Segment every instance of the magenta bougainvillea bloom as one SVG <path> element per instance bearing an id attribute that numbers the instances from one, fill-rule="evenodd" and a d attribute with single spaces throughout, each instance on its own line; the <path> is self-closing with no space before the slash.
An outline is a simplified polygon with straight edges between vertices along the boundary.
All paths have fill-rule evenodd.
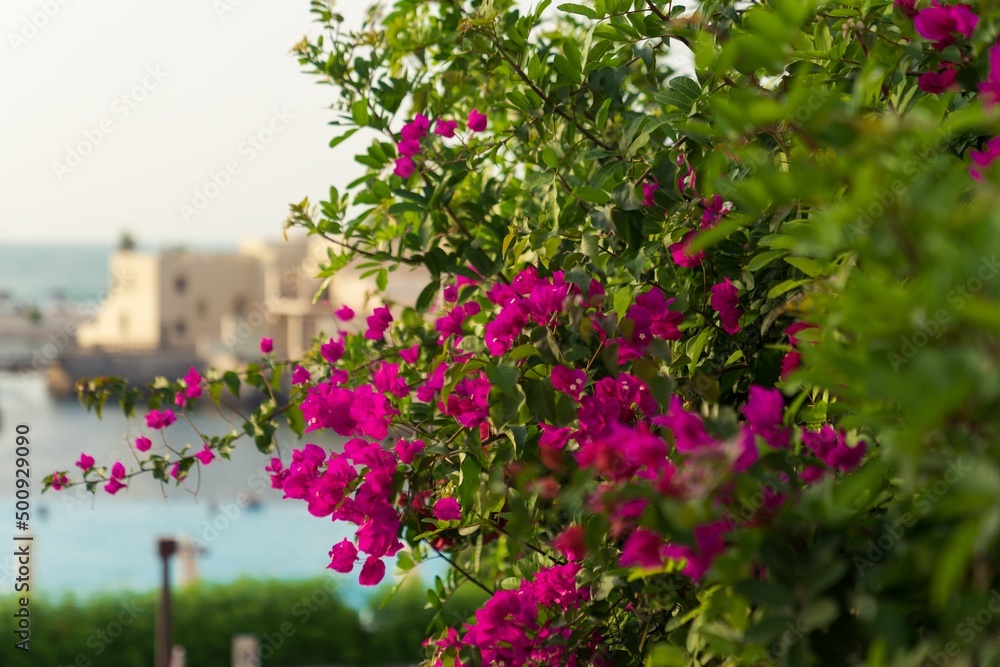
<path id="1" fill-rule="evenodd" d="M 680 242 L 671 245 L 669 249 L 673 260 L 676 265 L 685 268 L 694 268 L 699 267 L 706 255 L 703 250 L 691 253 L 689 247 L 696 236 L 696 232 L 687 232 Z"/>
<path id="2" fill-rule="evenodd" d="M 201 385 L 202 377 L 194 367 L 190 367 L 188 372 L 183 379 L 185 386 L 184 394 L 187 399 L 195 399 L 201 396 L 202 392 Z"/>
<path id="3" fill-rule="evenodd" d="M 359 578 L 359 584 L 363 586 L 375 586 L 383 580 L 386 570 L 385 562 L 378 558 L 371 556 L 368 557 L 363 565 Z"/>
<path id="4" fill-rule="evenodd" d="M 55 491 L 61 491 L 65 487 L 69 485 L 69 479 L 65 473 L 57 471 L 52 476 L 50 487 Z"/>
<path id="5" fill-rule="evenodd" d="M 790 430 L 781 426 L 783 418 L 784 398 L 779 389 L 769 389 L 760 386 L 752 385 L 749 391 L 749 399 L 742 409 L 742 413 L 746 417 L 750 431 L 763 438 L 772 448 L 787 448 L 789 444 Z"/>
<path id="6" fill-rule="evenodd" d="M 907 16 L 911 18 L 915 17 L 918 11 L 915 6 L 917 0 L 894 0 L 894 5 L 898 8 Z"/>
<path id="7" fill-rule="evenodd" d="M 358 551 L 355 545 L 349 539 L 345 539 L 333 546 L 329 554 L 331 561 L 327 568 L 342 573 L 347 573 L 351 572 L 358 558 Z"/>
<path id="8" fill-rule="evenodd" d="M 970 157 L 975 164 L 970 167 L 970 174 L 977 180 L 984 180 L 983 169 L 987 168 L 998 158 L 1000 158 L 1000 137 L 994 137 L 988 142 L 985 151 L 980 151 L 974 150 L 970 151 Z"/>
<path id="9" fill-rule="evenodd" d="M 583 561 L 587 554 L 586 537 L 585 529 L 579 525 L 572 525 L 565 529 L 553 542 L 553 546 L 563 554 L 569 561 Z"/>
<path id="10" fill-rule="evenodd" d="M 488 397 L 492 386 L 485 374 L 480 371 L 464 378 L 457 383 L 452 393 L 448 395 L 447 403 L 439 402 L 439 409 L 446 415 L 453 416 L 463 427 L 470 428 L 477 427 L 485 421 L 489 414 L 489 406 Z"/>
<path id="11" fill-rule="evenodd" d="M 152 444 L 151 440 L 145 436 L 139 436 L 135 441 L 135 445 L 136 449 L 142 452 L 146 452 L 151 448 Z"/>
<path id="12" fill-rule="evenodd" d="M 719 314 L 723 330 L 731 335 L 740 332 L 739 319 L 742 315 L 739 304 L 738 290 L 727 277 L 724 282 L 711 286 L 711 306 Z"/>
<path id="13" fill-rule="evenodd" d="M 638 528 L 630 534 L 626 540 L 619 557 L 619 564 L 624 567 L 632 567 L 636 566 L 646 568 L 661 567 L 664 562 L 663 549 L 665 545 L 663 539 L 655 533 L 645 528 Z"/>
<path id="14" fill-rule="evenodd" d="M 643 200 L 643 204 L 647 207 L 653 206 L 655 202 L 655 193 L 660 187 L 657 181 L 655 179 L 651 182 L 646 182 L 642 184 Z"/>
<path id="15" fill-rule="evenodd" d="M 433 511 L 436 519 L 440 521 L 460 521 L 462 517 L 460 504 L 456 499 L 449 497 L 439 499 L 435 504 Z"/>
<path id="16" fill-rule="evenodd" d="M 201 450 L 193 455 L 197 458 L 203 465 L 208 465 L 215 459 L 215 455 L 213 451 L 206 445 Z"/>
<path id="17" fill-rule="evenodd" d="M 406 464 L 411 464 L 417 454 L 425 448 L 425 442 L 419 439 L 411 441 L 403 439 L 399 439 L 395 445 L 394 450 L 400 462 Z"/>
<path id="18" fill-rule="evenodd" d="M 120 479 L 124 478 L 126 474 L 126 470 L 124 466 L 121 462 L 115 462 L 111 470 L 111 479 Z"/>
<path id="19" fill-rule="evenodd" d="M 311 378 L 311 374 L 307 369 L 300 365 L 296 365 L 293 371 L 291 381 L 293 385 L 300 385 L 309 382 Z"/>
<path id="20" fill-rule="evenodd" d="M 126 487 L 126 485 L 117 478 L 113 478 L 104 485 L 105 490 L 108 494 L 113 495 L 117 493 L 117 492 Z"/>
<path id="21" fill-rule="evenodd" d="M 342 333 L 336 340 L 331 337 L 328 342 L 321 345 L 320 348 L 321 355 L 326 361 L 332 365 L 337 363 L 343 355 L 345 350 L 345 337 Z"/>
<path id="22" fill-rule="evenodd" d="M 952 67 L 946 66 L 937 72 L 927 72 L 921 75 L 918 80 L 918 86 L 923 91 L 932 94 L 939 94 L 947 90 L 954 85 L 957 75 L 957 71 Z"/>
<path id="23" fill-rule="evenodd" d="M 85 453 L 81 453 L 79 460 L 74 464 L 79 468 L 85 472 L 93 468 L 94 467 L 95 459 Z"/>
<path id="24" fill-rule="evenodd" d="M 392 394 L 400 398 L 404 398 L 409 395 L 410 391 L 404 378 L 399 375 L 399 365 L 394 363 L 386 362 L 378 362 L 375 371 L 372 376 L 372 381 L 378 391 L 388 394 Z"/>
<path id="25" fill-rule="evenodd" d="M 455 132 L 457 125 L 457 121 L 451 120 L 437 119 L 434 128 L 434 133 L 445 138 L 452 138 L 455 136 Z"/>
<path id="26" fill-rule="evenodd" d="M 158 410 L 151 410 L 145 417 L 147 427 L 155 430 L 159 430 L 168 427 L 176 421 L 176 414 L 170 409 L 166 409 L 162 411 Z"/>
<path id="27" fill-rule="evenodd" d="M 568 395 L 578 402 L 585 390 L 588 378 L 586 374 L 583 370 L 569 368 L 564 366 L 556 366 L 551 373 L 551 381 L 554 388 Z"/>
<path id="28" fill-rule="evenodd" d="M 487 116 L 479 112 L 475 107 L 469 114 L 468 119 L 468 126 L 471 131 L 476 132 L 481 132 L 485 130 L 487 126 Z"/>
<path id="29" fill-rule="evenodd" d="M 984 103 L 988 106 L 992 106 L 1000 103 L 1000 41 L 990 49 L 989 56 L 990 67 L 986 81 L 981 83 L 979 89 L 982 95 Z"/>
<path id="30" fill-rule="evenodd" d="M 415 139 L 404 139 L 397 144 L 397 148 L 398 154 L 402 157 L 411 157 L 420 153 L 421 149 L 421 142 Z"/>
<path id="31" fill-rule="evenodd" d="M 961 4 L 950 6 L 943 6 L 935 0 L 933 6 L 919 11 L 914 18 L 914 26 L 917 32 L 923 37 L 934 42 L 935 48 L 942 49 L 955 41 L 955 32 L 969 38 L 978 24 L 979 19 L 968 5 Z"/>
<path id="32" fill-rule="evenodd" d="M 413 345 L 412 347 L 400 350 L 399 353 L 401 359 L 407 363 L 412 364 L 418 360 L 420 355 L 420 349 L 419 345 Z"/>
<path id="33" fill-rule="evenodd" d="M 802 438 L 803 444 L 811 450 L 821 460 L 832 468 L 841 472 L 851 472 L 858 467 L 867 449 L 866 443 L 862 440 L 853 447 L 848 446 L 845 439 L 845 433 L 826 424 L 818 431 L 805 431 Z"/>
<path id="34" fill-rule="evenodd" d="M 677 451 L 685 453 L 695 452 L 715 445 L 716 441 L 706 432 L 702 419 L 698 415 L 685 411 L 681 398 L 675 394 L 671 398 L 669 409 L 666 415 L 655 417 L 652 423 L 670 429 L 674 435 L 674 441 Z"/>
<path id="35" fill-rule="evenodd" d="M 725 214 L 729 209 L 729 205 L 720 195 L 716 194 L 709 199 L 702 199 L 700 204 L 704 209 L 701 220 L 701 228 L 706 229 L 714 226 Z"/>
<path id="36" fill-rule="evenodd" d="M 273 339 L 266 337 L 262 337 L 260 341 L 260 351 L 264 354 L 270 354 L 273 350 Z"/>
<path id="37" fill-rule="evenodd" d="M 373 314 L 366 319 L 368 327 L 364 337 L 369 340 L 379 340 L 383 338 L 385 333 L 393 319 L 388 307 L 383 306 L 374 309 Z"/>
<path id="38" fill-rule="evenodd" d="M 342 305 L 340 308 L 335 311 L 336 317 L 342 321 L 351 321 L 355 316 L 355 311 L 346 305 Z"/>
<path id="39" fill-rule="evenodd" d="M 421 141 L 427 134 L 430 128 L 430 123 L 428 118 L 421 113 L 417 113 L 412 121 L 404 125 L 401 131 L 401 136 L 403 140 L 412 140 Z"/>
<path id="40" fill-rule="evenodd" d="M 415 171 L 415 164 L 410 157 L 400 157 L 395 160 L 393 173 L 397 176 L 407 180 Z"/>

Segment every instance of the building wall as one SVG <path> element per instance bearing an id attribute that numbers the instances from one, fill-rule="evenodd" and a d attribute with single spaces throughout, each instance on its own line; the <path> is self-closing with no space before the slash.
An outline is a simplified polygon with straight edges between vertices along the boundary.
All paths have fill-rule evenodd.
<path id="1" fill-rule="evenodd" d="M 207 341 L 218 341 L 222 336 L 222 322 L 225 317 L 248 318 L 252 312 L 265 309 L 263 266 L 253 257 L 227 254 L 187 253 L 168 252 L 161 255 L 159 289 L 160 319 L 160 340 L 164 346 L 172 349 L 193 348 Z"/>
<path id="2" fill-rule="evenodd" d="M 144 350 L 157 349 L 160 345 L 160 286 L 159 255 L 128 251 L 119 251 L 112 255 L 109 262 L 110 279 L 108 293 L 93 322 L 81 324 L 77 332 L 77 343 L 82 349 L 101 348 L 112 350 Z"/>

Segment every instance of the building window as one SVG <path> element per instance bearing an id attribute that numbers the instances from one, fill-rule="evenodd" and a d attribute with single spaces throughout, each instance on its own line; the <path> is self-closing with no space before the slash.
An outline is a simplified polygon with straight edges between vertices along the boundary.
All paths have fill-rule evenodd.
<path id="1" fill-rule="evenodd" d="M 178 320 L 175 325 L 175 331 L 178 338 L 183 338 L 185 335 L 187 326 L 185 320 Z"/>
<path id="2" fill-rule="evenodd" d="M 180 294 L 185 292 L 187 285 L 187 281 L 185 277 L 181 275 L 176 277 L 175 282 L 175 288 L 176 292 Z"/>
<path id="3" fill-rule="evenodd" d="M 237 296 L 233 302 L 233 310 L 236 315 L 240 317 L 245 317 L 247 308 L 247 302 L 245 298 L 241 296 Z"/>
<path id="4" fill-rule="evenodd" d="M 196 312 L 199 319 L 205 319 L 207 312 L 207 306 L 204 300 L 198 300 L 196 307 Z"/>

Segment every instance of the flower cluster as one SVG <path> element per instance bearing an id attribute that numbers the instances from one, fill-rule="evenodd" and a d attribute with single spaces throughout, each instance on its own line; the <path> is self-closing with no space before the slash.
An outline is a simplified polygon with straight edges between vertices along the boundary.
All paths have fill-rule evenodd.
<path id="1" fill-rule="evenodd" d="M 417 168 L 413 158 L 421 153 L 423 148 L 423 140 L 427 137 L 431 127 L 431 120 L 419 112 L 411 121 L 405 124 L 400 133 L 400 139 L 397 145 L 397 152 L 399 156 L 395 161 L 393 174 L 407 180 Z M 446 138 L 453 138 L 458 124 L 457 121 L 440 118 L 434 122 L 434 134 Z M 487 116 L 474 108 L 468 116 L 467 126 L 471 132 L 481 132 L 485 130 L 487 125 Z"/>
<path id="2" fill-rule="evenodd" d="M 435 665 L 442 665 L 447 653 L 456 666 L 461 665 L 460 654 L 463 649 L 470 650 L 481 657 L 482 664 L 503 667 L 523 667 L 557 665 L 572 667 L 582 664 L 570 643 L 574 631 L 567 618 L 591 597 L 589 589 L 577 585 L 576 576 L 580 569 L 580 565 L 571 563 L 539 570 L 532 579 L 524 579 L 516 590 L 499 590 L 475 614 L 475 622 L 467 625 L 463 638 L 453 628 L 441 639 L 434 642 L 439 652 Z"/>

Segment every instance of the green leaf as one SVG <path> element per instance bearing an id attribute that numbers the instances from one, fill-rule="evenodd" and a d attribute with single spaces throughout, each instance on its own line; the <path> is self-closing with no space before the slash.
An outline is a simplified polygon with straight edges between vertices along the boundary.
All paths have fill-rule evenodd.
<path id="1" fill-rule="evenodd" d="M 772 251 L 766 251 L 755 256 L 747 263 L 746 268 L 750 271 L 756 271 L 766 266 L 774 260 L 788 254 L 786 250 L 774 250 Z"/>
<path id="2" fill-rule="evenodd" d="M 565 3 L 557 6 L 557 8 L 565 13 L 583 16 L 586 18 L 594 20 L 598 18 L 598 17 L 594 10 L 586 6 L 573 3 Z"/>

